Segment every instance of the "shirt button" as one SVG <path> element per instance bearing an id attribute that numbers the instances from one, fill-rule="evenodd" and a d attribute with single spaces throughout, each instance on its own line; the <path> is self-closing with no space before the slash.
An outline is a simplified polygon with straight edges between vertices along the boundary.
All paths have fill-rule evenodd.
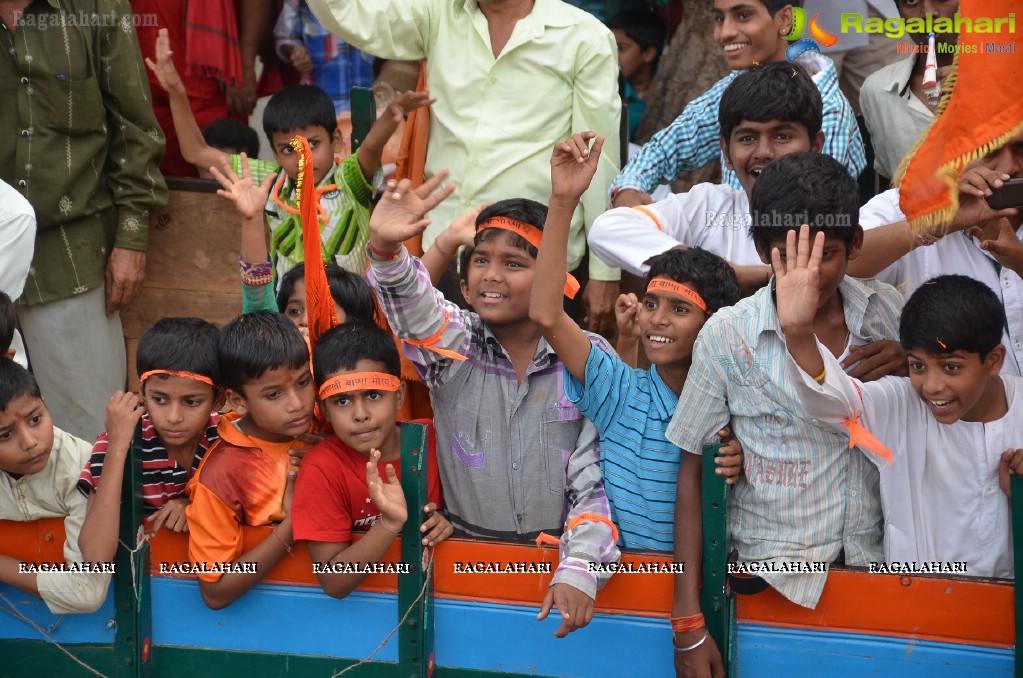
<path id="1" fill-rule="evenodd" d="M 490 77 L 488 80 L 489 84 L 493 85 L 497 83 L 497 78 L 495 77 Z"/>
<path id="2" fill-rule="evenodd" d="M 28 84 L 29 80 L 27 77 L 22 77 L 20 80 L 21 84 L 26 85 Z"/>
<path id="3" fill-rule="evenodd" d="M 1003 280 L 1003 286 L 1007 288 L 1011 287 L 1011 281 L 1007 278 Z"/>
<path id="4" fill-rule="evenodd" d="M 21 131 L 21 136 L 26 138 L 32 135 L 30 134 L 32 133 L 30 129 L 26 129 Z"/>
<path id="5" fill-rule="evenodd" d="M 516 463 L 513 463 L 513 470 L 518 470 L 519 468 L 519 466 L 518 462 L 514 462 Z"/>
<path id="6" fill-rule="evenodd" d="M 27 182 L 24 180 L 19 180 L 18 182 L 18 186 L 21 187 L 25 187 L 27 186 Z"/>
<path id="7" fill-rule="evenodd" d="M 850 496 L 855 497 L 859 496 L 858 495 L 858 492 L 854 490 L 850 492 Z"/>

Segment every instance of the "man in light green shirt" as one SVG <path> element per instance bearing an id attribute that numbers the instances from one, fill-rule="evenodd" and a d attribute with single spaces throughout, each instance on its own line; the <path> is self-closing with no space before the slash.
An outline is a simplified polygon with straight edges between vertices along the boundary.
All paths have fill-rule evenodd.
<path id="1" fill-rule="evenodd" d="M 423 236 L 426 249 L 440 232 L 471 205 L 519 196 L 545 202 L 550 192 L 550 147 L 575 132 L 591 130 L 605 138 L 605 148 L 618 148 L 621 105 L 617 90 L 617 49 L 612 33 L 591 15 L 557 0 L 309 0 L 309 5 L 325 27 L 359 49 L 389 59 L 410 60 L 427 59 L 427 83 L 436 103 L 432 106 L 426 176 L 449 169 L 457 191 L 431 212 L 432 223 Z M 585 253 L 586 231 L 606 206 L 606 192 L 620 165 L 611 153 L 601 157 L 600 166 L 574 217 L 567 264 L 570 271 L 579 266 Z M 595 256 L 589 258 L 589 282 L 583 294 L 591 329 L 605 322 L 613 325 L 613 305 L 618 293 L 619 270 L 607 267 Z"/>

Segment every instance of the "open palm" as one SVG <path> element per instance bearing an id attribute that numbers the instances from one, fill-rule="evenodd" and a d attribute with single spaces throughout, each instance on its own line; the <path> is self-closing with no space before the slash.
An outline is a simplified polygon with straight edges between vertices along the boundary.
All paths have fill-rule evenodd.
<path id="1" fill-rule="evenodd" d="M 210 168 L 212 174 L 222 187 L 216 193 L 232 202 L 240 215 L 247 220 L 261 215 L 266 205 L 275 176 L 271 174 L 267 176 L 261 184 L 255 184 L 252 179 L 247 156 L 243 153 L 241 157 L 241 165 L 243 169 L 243 177 L 239 177 L 226 165 L 223 171 L 214 166 Z"/>
<path id="2" fill-rule="evenodd" d="M 411 183 L 407 178 L 397 182 L 389 182 L 387 189 L 372 213 L 370 221 L 371 240 L 375 247 L 384 250 L 395 250 L 402 242 L 423 232 L 431 221 L 424 216 L 450 194 L 454 189 L 453 185 L 440 186 L 449 174 L 446 170 L 437 174 L 414 190 Z"/>
<path id="3" fill-rule="evenodd" d="M 777 247 L 772 250 L 772 263 L 776 280 L 776 301 L 779 320 L 782 327 L 797 327 L 812 328 L 819 301 L 819 266 L 822 258 L 825 237 L 823 233 L 818 232 L 811 247 L 808 226 L 804 225 L 800 228 L 798 240 L 794 230 L 787 233 L 786 244 L 786 255 L 784 263 Z"/>

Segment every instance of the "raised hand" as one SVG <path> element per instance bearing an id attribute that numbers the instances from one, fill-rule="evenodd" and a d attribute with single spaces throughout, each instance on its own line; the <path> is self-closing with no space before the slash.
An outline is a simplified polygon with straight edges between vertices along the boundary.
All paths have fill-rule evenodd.
<path id="1" fill-rule="evenodd" d="M 167 28 L 161 28 L 158 32 L 158 36 L 155 45 L 155 61 L 146 56 L 145 63 L 152 72 L 163 89 L 169 91 L 174 88 L 184 87 L 172 59 L 173 53 L 170 48 L 170 43 Z"/>
<path id="2" fill-rule="evenodd" d="M 387 113 L 393 116 L 395 121 L 400 123 L 403 120 L 412 112 L 417 109 L 427 107 L 435 103 L 436 99 L 431 99 L 428 91 L 421 92 L 409 90 L 397 95 L 388 106 Z"/>
<path id="3" fill-rule="evenodd" d="M 371 449 L 370 460 L 367 464 L 366 469 L 367 482 L 370 498 L 381 512 L 381 522 L 388 530 L 398 534 L 401 530 L 408 517 L 406 501 L 393 465 L 387 464 L 386 469 L 386 480 L 379 475 L 378 465 L 381 455 L 378 449 Z"/>
<path id="4" fill-rule="evenodd" d="M 211 172 L 222 188 L 217 190 L 217 194 L 233 203 L 240 216 L 244 219 L 254 219 L 262 215 L 276 176 L 270 173 L 259 186 L 253 182 L 247 156 L 243 151 L 241 155 L 242 177 L 238 177 L 226 163 L 222 170 L 214 166 L 209 167 Z"/>
<path id="5" fill-rule="evenodd" d="M 812 333 L 819 300 L 819 267 L 823 252 L 825 237 L 821 231 L 817 233 L 811 248 L 809 235 L 810 231 L 809 226 L 805 225 L 800 227 L 798 239 L 794 230 L 788 231 L 786 239 L 786 256 L 783 262 L 778 248 L 773 248 L 771 254 L 776 283 L 776 301 L 779 323 L 786 332 L 790 328 Z"/>
<path id="6" fill-rule="evenodd" d="M 567 140 L 555 145 L 551 160 L 552 200 L 559 199 L 576 202 L 588 188 L 597 167 L 604 140 L 593 132 L 588 131 L 574 134 Z"/>
<path id="7" fill-rule="evenodd" d="M 414 189 L 409 179 L 404 179 L 399 182 L 392 180 L 388 182 L 386 190 L 370 216 L 370 241 L 373 247 L 382 251 L 396 251 L 404 241 L 422 233 L 431 222 L 424 216 L 450 194 L 454 189 L 453 185 L 440 186 L 449 174 L 445 169 Z"/>
<path id="8" fill-rule="evenodd" d="M 619 294 L 615 304 L 615 316 L 617 327 L 619 337 L 637 341 L 641 339 L 642 331 L 638 322 L 639 302 L 637 296 L 633 293 Z"/>

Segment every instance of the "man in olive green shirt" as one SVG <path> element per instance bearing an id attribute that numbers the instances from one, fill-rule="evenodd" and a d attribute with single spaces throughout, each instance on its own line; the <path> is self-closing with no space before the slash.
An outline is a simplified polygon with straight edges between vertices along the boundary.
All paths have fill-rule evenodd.
<path id="1" fill-rule="evenodd" d="M 103 430 L 103 409 L 111 394 L 126 384 L 126 359 L 118 309 L 138 295 L 144 275 L 149 216 L 166 205 L 167 189 L 157 167 L 163 151 L 164 139 L 153 114 L 148 83 L 135 32 L 133 15 L 127 0 L 0 0 L 0 90 L 8 96 L 0 111 L 0 178 L 22 193 L 35 208 L 38 226 L 34 257 L 18 312 L 33 369 L 58 427 L 89 440 Z"/>

